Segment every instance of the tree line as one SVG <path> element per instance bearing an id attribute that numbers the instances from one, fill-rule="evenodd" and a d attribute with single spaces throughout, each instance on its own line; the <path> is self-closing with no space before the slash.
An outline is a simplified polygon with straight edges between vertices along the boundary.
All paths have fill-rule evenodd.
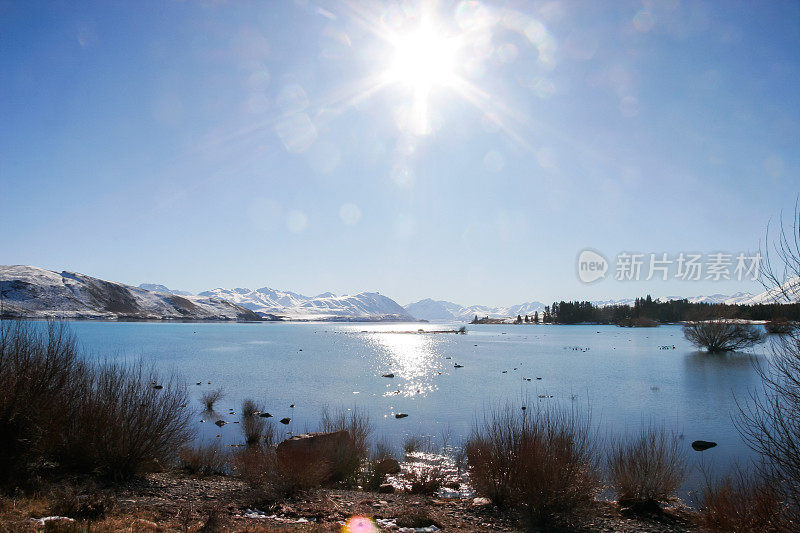
<path id="1" fill-rule="evenodd" d="M 541 315 L 537 312 L 532 315 L 518 315 L 515 322 L 519 324 L 528 323 L 534 324 L 543 323 L 570 324 L 586 323 L 609 324 L 628 326 L 648 326 L 664 323 L 717 319 L 778 320 L 800 321 L 800 303 L 778 304 L 735 305 L 716 303 L 693 303 L 685 299 L 661 301 L 648 295 L 642 298 L 636 298 L 633 305 L 618 305 L 598 306 L 588 301 L 560 301 L 546 307 Z M 476 316 L 472 323 L 481 323 L 489 319 L 480 319 Z"/>

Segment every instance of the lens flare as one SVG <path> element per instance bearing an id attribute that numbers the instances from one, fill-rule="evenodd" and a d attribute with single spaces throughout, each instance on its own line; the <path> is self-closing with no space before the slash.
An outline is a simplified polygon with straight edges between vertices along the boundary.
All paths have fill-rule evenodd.
<path id="1" fill-rule="evenodd" d="M 347 520 L 347 522 L 342 526 L 341 533 L 378 533 L 378 529 L 374 521 L 368 517 L 360 516 L 353 516 Z"/>

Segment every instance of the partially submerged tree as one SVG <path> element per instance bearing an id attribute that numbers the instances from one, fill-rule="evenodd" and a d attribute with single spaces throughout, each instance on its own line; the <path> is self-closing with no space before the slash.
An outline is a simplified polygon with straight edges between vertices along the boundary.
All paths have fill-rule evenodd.
<path id="1" fill-rule="evenodd" d="M 690 322 L 684 325 L 683 332 L 687 340 L 699 348 L 703 348 L 712 353 L 740 350 L 750 347 L 764 341 L 764 334 L 755 326 L 730 320 L 718 319 L 706 321 Z"/>

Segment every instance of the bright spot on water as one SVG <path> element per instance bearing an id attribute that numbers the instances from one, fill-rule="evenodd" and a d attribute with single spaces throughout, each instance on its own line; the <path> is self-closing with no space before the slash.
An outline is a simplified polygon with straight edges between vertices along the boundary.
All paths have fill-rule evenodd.
<path id="1" fill-rule="evenodd" d="M 441 368 L 441 363 L 436 351 L 432 334 L 404 333 L 376 333 L 370 334 L 369 340 L 381 354 L 376 360 L 385 367 L 379 373 L 392 372 L 395 376 L 387 386 L 384 396 L 392 396 L 396 395 L 408 397 L 419 395 L 425 395 L 437 389 L 432 379 Z"/>

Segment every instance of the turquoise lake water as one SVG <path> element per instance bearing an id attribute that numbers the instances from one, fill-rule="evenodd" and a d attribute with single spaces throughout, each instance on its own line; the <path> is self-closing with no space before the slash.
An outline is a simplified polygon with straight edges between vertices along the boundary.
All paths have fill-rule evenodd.
<path id="1" fill-rule="evenodd" d="M 278 437 L 317 429 L 322 408 L 360 408 L 369 414 L 378 435 L 399 446 L 406 434 L 429 436 L 440 443 L 444 433 L 450 433 L 450 445 L 462 441 L 489 406 L 510 402 L 518 406 L 540 403 L 591 409 L 591 418 L 601 434 L 632 432 L 653 421 L 681 434 L 691 461 L 715 472 L 725 471 L 734 461 L 745 462 L 751 455 L 736 431 L 731 418 L 736 409 L 734 397 L 744 398 L 760 382 L 750 359 L 766 357 L 763 347 L 749 354 L 712 355 L 696 351 L 683 337 L 680 326 L 636 329 L 592 325 L 562 326 L 469 325 L 467 335 L 400 333 L 425 329 L 448 329 L 461 324 L 214 323 L 88 322 L 71 322 L 71 327 L 89 357 L 131 360 L 144 357 L 166 372 L 176 372 L 187 381 L 197 415 L 198 440 L 221 439 L 226 445 L 243 442 L 238 423 L 217 428 L 214 417 L 202 414 L 199 399 L 204 391 L 221 386 L 226 394 L 215 409 L 226 422 L 237 421 L 242 399 L 253 398 L 273 415 Z M 688 448 L 693 440 L 712 440 L 720 445 L 701 454 Z M 293 419 L 287 427 L 276 422 L 285 416 Z M 401 420 L 392 416 L 399 412 L 409 414 Z M 394 379 L 380 377 L 393 372 Z"/>

